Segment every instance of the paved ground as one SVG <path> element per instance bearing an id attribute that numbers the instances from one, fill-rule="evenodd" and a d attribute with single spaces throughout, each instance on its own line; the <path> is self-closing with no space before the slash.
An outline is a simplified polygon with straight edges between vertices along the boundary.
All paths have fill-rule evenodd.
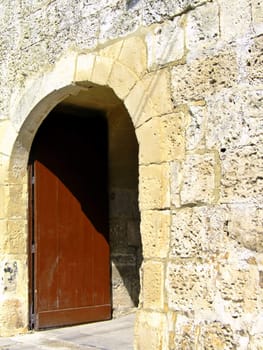
<path id="1" fill-rule="evenodd" d="M 47 350 L 53 350 L 57 349 L 62 350 L 76 349 L 97 350 L 133 350 L 133 330 L 135 314 L 131 314 L 114 320 L 95 323 L 71 327 L 60 328 L 51 330 L 35 332 L 23 335 L 16 336 L 8 338 L 0 338 L 0 349 L 9 350 L 34 350 L 38 349 Z"/>

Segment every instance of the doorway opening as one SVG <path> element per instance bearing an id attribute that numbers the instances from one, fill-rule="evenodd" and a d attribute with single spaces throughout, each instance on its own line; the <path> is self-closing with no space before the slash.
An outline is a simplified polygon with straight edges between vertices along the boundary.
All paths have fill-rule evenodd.
<path id="1" fill-rule="evenodd" d="M 140 230 L 140 216 L 138 206 L 138 146 L 133 125 L 127 111 L 121 102 L 110 89 L 97 87 L 97 100 L 88 95 L 86 91 L 82 91 L 76 96 L 71 96 L 58 105 L 46 118 L 39 128 L 31 149 L 29 166 L 30 178 L 30 238 L 29 242 L 30 282 L 30 326 L 34 329 L 82 323 L 115 317 L 133 310 L 138 306 L 140 289 L 139 271 L 142 258 Z"/>

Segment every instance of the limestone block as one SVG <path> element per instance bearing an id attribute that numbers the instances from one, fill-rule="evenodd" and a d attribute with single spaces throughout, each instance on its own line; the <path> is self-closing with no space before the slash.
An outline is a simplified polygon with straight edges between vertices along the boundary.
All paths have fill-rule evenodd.
<path id="1" fill-rule="evenodd" d="M 169 262 L 167 268 L 166 282 L 165 284 L 167 295 L 169 308 L 175 311 L 186 312 L 190 313 L 194 311 L 199 312 L 202 310 L 209 310 L 213 301 L 215 292 L 215 284 L 216 270 L 212 264 L 200 264 L 188 263 L 183 265 Z"/>
<path id="2" fill-rule="evenodd" d="M 203 154 L 199 154 L 187 155 L 185 161 L 182 166 L 182 180 L 180 196 L 181 196 L 181 203 L 185 205 L 185 204 L 196 203 L 212 203 L 217 200 L 216 186 L 217 188 L 216 179 L 216 159 L 214 153 L 205 153 Z M 177 174 L 173 174 L 173 176 L 178 176 Z"/>
<path id="3" fill-rule="evenodd" d="M 139 160 L 140 164 L 147 164 L 155 162 L 158 163 L 164 161 L 168 161 L 177 159 L 180 160 L 184 158 L 185 154 L 185 129 L 187 114 L 183 112 L 173 113 L 157 118 L 153 118 L 138 128 L 136 130 L 137 137 L 140 145 Z"/>
<path id="4" fill-rule="evenodd" d="M 190 121 L 188 127 L 187 125 L 186 134 L 186 150 L 192 150 L 197 149 L 204 148 L 204 140 L 206 128 L 207 118 L 207 113 L 206 106 L 204 105 L 195 105 L 193 104 L 189 106 L 190 117 Z"/>
<path id="5" fill-rule="evenodd" d="M 262 53 L 263 39 L 262 35 L 260 36 L 255 38 L 251 44 L 251 45 L 248 50 L 248 55 L 246 63 L 248 76 L 248 79 L 250 83 L 262 84 L 263 82 L 263 57 Z"/>
<path id="6" fill-rule="evenodd" d="M 167 114 L 173 112 L 173 106 L 171 98 L 171 93 L 170 72 L 168 69 L 162 69 L 157 72 L 146 75 L 142 80 L 144 85 L 153 105 L 154 110 L 156 111 L 156 115 L 160 115 Z"/>
<path id="7" fill-rule="evenodd" d="M 263 229 L 262 225 L 263 219 L 263 208 L 256 205 L 245 203 L 229 205 L 228 224 L 228 228 L 229 236 L 234 239 L 245 248 L 258 252 L 263 252 Z"/>
<path id="8" fill-rule="evenodd" d="M 143 0 L 143 8 L 142 19 L 144 25 L 149 25 L 153 23 L 159 23 L 163 21 L 168 18 L 172 18 L 177 15 L 178 15 L 205 3 L 210 1 L 208 0 L 182 0 L 178 1 L 156 0 Z"/>
<path id="9" fill-rule="evenodd" d="M 95 61 L 93 67 L 92 75 L 91 79 L 93 83 L 100 85 L 107 85 L 108 80 L 112 69 L 113 64 L 113 60 L 109 58 L 105 57 L 96 56 Z"/>
<path id="10" fill-rule="evenodd" d="M 127 96 L 130 91 L 134 86 L 138 80 L 138 76 L 135 75 L 133 71 L 131 71 L 128 67 L 123 65 L 123 64 L 118 63 L 114 63 L 109 79 L 109 83 L 110 87 L 111 87 L 120 99 L 124 99 Z"/>
<path id="11" fill-rule="evenodd" d="M 74 80 L 77 82 L 86 81 L 90 81 L 91 79 L 92 74 L 95 61 L 95 56 L 90 54 L 80 54 L 79 56 L 78 54 L 76 66 L 75 76 Z"/>
<path id="12" fill-rule="evenodd" d="M 142 38 L 135 36 L 134 36 L 124 40 L 123 43 L 119 57 L 119 61 L 123 64 L 130 68 L 130 70 L 134 72 L 136 75 L 141 76 L 146 70 L 146 57 L 147 55 L 146 46 Z"/>
<path id="13" fill-rule="evenodd" d="M 9 220 L 7 223 L 7 230 L 8 234 L 5 238 L 5 241 L 3 245 L 3 248 L 6 253 L 17 254 L 26 254 L 27 252 L 27 221 L 25 220 Z"/>
<path id="14" fill-rule="evenodd" d="M 28 133 L 22 134 L 24 133 L 20 133 L 20 139 L 19 141 L 15 143 L 13 151 L 12 157 L 8 163 L 8 171 L 5 177 L 9 179 L 4 182 L 6 183 L 19 184 L 23 184 L 27 185 L 28 183 L 27 160 L 29 149 L 25 149 L 23 144 L 22 143 L 24 137 L 28 136 Z M 31 145 L 33 135 L 31 133 L 29 140 Z"/>
<path id="15" fill-rule="evenodd" d="M 123 41 L 121 40 L 118 41 L 113 43 L 105 47 L 100 50 L 99 51 L 99 55 L 102 56 L 110 58 L 114 60 L 114 61 L 118 60 L 120 53 L 121 50 L 123 45 Z"/>
<path id="16" fill-rule="evenodd" d="M 21 333 L 26 332 L 27 328 L 28 320 L 26 316 L 27 314 L 27 304 L 17 298 L 13 298 L 12 297 L 5 299 L 1 300 L 1 309 L 2 311 L 0 315 L 0 323 L 1 325 L 0 336 L 7 336 L 14 335 L 14 333 Z"/>
<path id="17" fill-rule="evenodd" d="M 224 206 L 213 206 L 211 207 L 203 206 L 201 207 L 188 207 L 176 210 L 172 214 L 171 231 L 170 250 L 169 257 L 174 259 L 183 258 L 195 258 L 212 259 L 213 256 L 224 255 L 227 251 L 227 245 L 228 241 L 227 234 L 229 234 L 225 229 L 225 223 L 228 219 L 227 208 Z"/>
<path id="18" fill-rule="evenodd" d="M 263 348 L 262 343 L 263 345 L 263 336 L 262 334 L 258 334 L 255 336 L 250 336 L 249 344 L 248 345 L 247 349 L 250 350 L 259 349 L 257 350 L 262 350 Z"/>
<path id="19" fill-rule="evenodd" d="M 104 43 L 107 41 L 118 38 L 126 34 L 133 32 L 137 29 L 141 22 L 141 2 L 137 3 L 131 7 L 127 7 L 126 2 L 114 1 L 110 3 L 108 2 L 100 11 L 99 16 L 100 22 L 99 39 L 99 43 Z"/>
<path id="20" fill-rule="evenodd" d="M 146 261 L 143 266 L 143 279 L 142 283 L 143 287 L 143 302 L 144 308 L 157 309 L 162 309 L 164 305 L 164 263 L 157 261 Z"/>
<path id="21" fill-rule="evenodd" d="M 204 100 L 206 96 L 209 96 L 222 89 L 231 87 L 237 82 L 237 64 L 235 54 L 230 50 L 228 51 L 223 51 L 214 56 L 199 58 L 201 59 L 194 60 L 189 64 L 181 66 L 175 66 L 172 70 L 171 79 L 172 77 L 173 100 L 175 105 L 177 105 L 190 101 Z"/>
<path id="22" fill-rule="evenodd" d="M 91 14 L 87 17 L 83 17 L 82 11 L 79 15 L 75 14 L 76 21 L 65 27 L 60 33 L 62 38 L 68 32 L 67 45 L 77 50 L 91 50 L 98 46 L 98 34 L 100 26 L 99 17 L 98 13 Z M 58 40 L 62 43 L 65 42 L 65 38 L 64 40 Z M 82 3 L 84 2 L 78 2 L 78 5 Z M 63 52 L 66 48 L 62 48 Z M 72 5 L 77 7 L 76 4 Z M 74 21 L 74 17 L 72 20 Z"/>
<path id="23" fill-rule="evenodd" d="M 148 55 L 148 69 L 152 70 L 172 62 L 181 61 L 185 53 L 184 46 L 184 35 L 183 24 L 181 18 L 175 17 L 174 19 L 161 25 L 160 25 L 146 35 L 146 39 Z"/>
<path id="24" fill-rule="evenodd" d="M 0 121 L 0 153 L 7 155 L 10 155 L 12 150 L 13 144 L 17 135 L 17 133 L 10 121 L 9 120 L 7 121 Z"/>
<path id="25" fill-rule="evenodd" d="M 1 218 L 0 221 L 0 233 L 1 231 L 0 240 L 0 254 L 5 253 L 5 246 L 8 239 L 7 221 L 6 219 Z M 0 193 L 0 199 L 1 197 L 1 191 Z"/>
<path id="26" fill-rule="evenodd" d="M 183 175 L 182 170 L 182 166 L 181 162 L 178 162 L 174 161 L 170 163 L 170 169 L 171 177 L 170 182 L 171 200 L 171 204 L 172 206 L 177 208 L 181 207 L 181 199 L 180 195 L 182 180 Z"/>
<path id="27" fill-rule="evenodd" d="M 209 350 L 220 349 L 227 349 L 232 350 L 237 349 L 238 344 L 235 342 L 233 331 L 229 325 L 220 323 L 220 322 L 215 321 L 210 323 L 208 323 L 201 328 L 201 333 L 199 342 L 201 348 Z"/>
<path id="28" fill-rule="evenodd" d="M 219 38 L 219 9 L 217 3 L 206 3 L 205 5 L 196 8 L 187 15 L 186 36 L 186 48 L 190 51 L 187 56 L 188 60 L 190 58 L 192 59 L 197 57 L 201 54 L 203 50 L 215 46 Z"/>
<path id="29" fill-rule="evenodd" d="M 253 197 L 253 200 L 262 200 L 263 173 L 262 172 L 262 148 L 260 144 L 259 145 L 242 147 L 221 153 L 221 167 L 222 171 L 221 186 L 221 201 L 231 203 L 238 202 L 249 202 Z"/>
<path id="30" fill-rule="evenodd" d="M 137 312 L 137 315 L 135 325 L 135 350 L 151 350 L 164 349 L 166 345 L 165 342 L 165 335 L 166 319 L 165 314 L 160 313 L 156 312 L 148 312 L 141 310 Z"/>
<path id="31" fill-rule="evenodd" d="M 166 210 L 164 211 L 143 211 L 141 215 L 141 226 L 143 249 L 143 254 L 144 258 L 152 258 L 157 257 L 162 258 L 166 258 L 167 254 L 168 254 L 170 233 L 170 212 Z"/>
<path id="32" fill-rule="evenodd" d="M 206 134 L 206 144 L 208 148 L 215 148 L 220 149 L 224 152 L 228 152 L 229 148 L 238 147 L 253 144 L 259 144 L 263 142 L 263 136 L 261 131 L 263 126 L 263 119 L 260 110 L 261 101 L 263 94 L 262 90 L 247 89 L 247 90 L 226 89 L 221 91 L 214 95 L 206 98 L 207 127 Z"/>
<path id="33" fill-rule="evenodd" d="M 8 186 L 6 185 L 0 185 L 0 220 L 1 220 L 7 217 L 8 206 L 9 190 Z"/>
<path id="34" fill-rule="evenodd" d="M 169 189 L 170 170 L 168 164 L 164 163 L 162 164 L 154 164 L 147 166 L 140 166 L 139 171 L 140 175 L 139 192 L 139 205 L 141 210 L 158 209 L 164 209 L 169 207 L 170 201 L 170 187 Z"/>
<path id="35" fill-rule="evenodd" d="M 251 1 L 252 9 L 252 18 L 253 28 L 257 36 L 263 33 L 263 4 L 261 1 L 257 0 L 253 0 Z"/>
<path id="36" fill-rule="evenodd" d="M 262 306 L 262 299 L 263 293 L 262 288 L 258 288 L 259 280 L 258 267 L 251 264 L 249 269 L 245 270 L 236 269 L 235 267 L 223 266 L 219 265 L 216 281 L 216 288 L 218 294 L 214 302 L 214 306 L 217 311 L 219 317 L 232 324 L 234 318 L 236 325 L 239 321 L 239 327 L 242 327 L 242 321 L 246 319 L 246 313 L 248 320 L 249 314 L 253 319 L 252 315 L 259 311 Z"/>
<path id="37" fill-rule="evenodd" d="M 8 210 L 7 216 L 11 219 L 22 219 L 26 218 L 27 213 L 26 211 L 28 202 L 27 189 L 27 185 L 19 184 L 15 185 L 9 185 Z"/>
<path id="38" fill-rule="evenodd" d="M 220 13 L 220 17 L 221 39 L 228 41 L 234 40 L 245 35 L 250 32 L 251 28 L 251 17 L 250 0 L 235 0 L 229 1 L 219 0 Z"/>
<path id="39" fill-rule="evenodd" d="M 192 320 L 188 317 L 179 313 L 178 312 L 176 319 L 176 321 L 174 329 L 174 338 L 170 348 L 173 349 L 179 348 L 180 349 L 194 349 L 196 343 L 195 336 L 196 332 L 197 334 L 198 327 L 195 327 Z"/>
<path id="40" fill-rule="evenodd" d="M 149 93 L 148 92 L 145 85 L 140 81 L 138 81 L 128 95 L 124 101 L 124 103 L 132 119 L 134 126 L 137 127 L 154 116 L 158 114 L 155 110 Z"/>

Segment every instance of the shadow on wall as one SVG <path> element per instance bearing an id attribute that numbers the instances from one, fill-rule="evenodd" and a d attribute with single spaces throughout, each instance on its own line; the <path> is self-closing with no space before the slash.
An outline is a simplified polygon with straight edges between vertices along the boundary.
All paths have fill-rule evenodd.
<path id="1" fill-rule="evenodd" d="M 142 261 L 142 247 L 140 229 L 140 215 L 138 205 L 138 194 L 136 190 L 130 189 L 113 189 L 110 194 L 110 241 L 111 251 L 112 273 L 112 284 L 113 312 L 114 316 L 120 314 L 138 306 L 140 291 L 140 269 Z"/>

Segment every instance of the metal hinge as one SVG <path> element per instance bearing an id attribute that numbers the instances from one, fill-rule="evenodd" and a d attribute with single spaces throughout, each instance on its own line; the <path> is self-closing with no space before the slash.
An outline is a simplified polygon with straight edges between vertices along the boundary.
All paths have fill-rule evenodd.
<path id="1" fill-rule="evenodd" d="M 33 186 L 35 183 L 35 176 L 32 176 L 31 182 Z"/>
<path id="2" fill-rule="evenodd" d="M 33 243 L 31 247 L 31 253 L 35 253 L 35 244 Z"/>

